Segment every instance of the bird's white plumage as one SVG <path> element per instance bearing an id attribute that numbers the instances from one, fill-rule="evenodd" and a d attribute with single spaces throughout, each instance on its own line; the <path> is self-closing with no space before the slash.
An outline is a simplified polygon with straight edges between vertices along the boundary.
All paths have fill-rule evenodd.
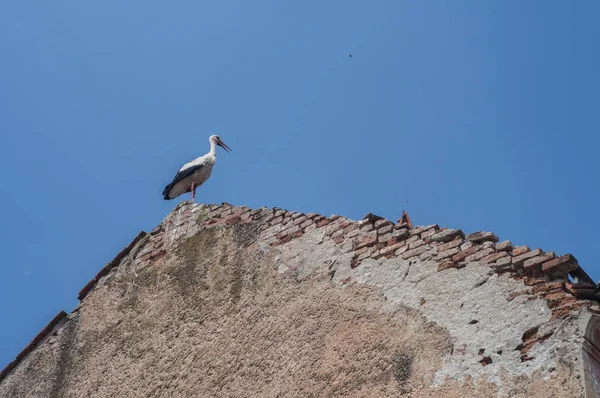
<path id="1" fill-rule="evenodd" d="M 216 161 L 216 156 L 208 156 L 211 154 L 207 154 L 185 164 L 178 172 L 185 172 L 185 170 L 193 168 L 197 166 L 203 166 L 189 176 L 176 183 L 171 189 L 169 193 L 169 197 L 174 198 L 189 191 L 193 181 L 195 187 L 198 187 L 204 183 L 211 175 L 213 166 Z"/>
<path id="2" fill-rule="evenodd" d="M 186 169 L 199 165 L 205 165 L 208 161 L 209 163 L 211 158 L 212 158 L 212 163 L 213 165 L 216 159 L 216 155 L 215 155 L 211 157 L 210 153 L 209 153 L 184 164 L 179 170 L 179 172 L 180 172 Z"/>
<path id="3" fill-rule="evenodd" d="M 172 199 L 191 190 L 193 194 L 195 189 L 204 183 L 210 176 L 214 165 L 216 161 L 216 144 L 230 149 L 222 142 L 218 136 L 213 135 L 209 139 L 211 147 L 208 153 L 185 164 L 181 167 L 173 180 L 165 189 L 163 193 L 165 199 Z"/>

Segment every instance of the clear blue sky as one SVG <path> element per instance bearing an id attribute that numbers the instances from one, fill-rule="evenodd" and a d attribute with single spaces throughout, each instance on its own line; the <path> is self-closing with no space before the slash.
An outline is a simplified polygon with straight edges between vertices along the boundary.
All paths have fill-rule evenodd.
<path id="1" fill-rule="evenodd" d="M 598 234 L 598 135 L 600 124 L 600 55 L 598 50 L 600 3 L 596 1 L 341 1 L 321 2 L 164 1 L 40 2 L 4 1 L 0 7 L 0 206 L 2 210 L 0 286 L 0 368 L 11 360 L 60 309 L 72 311 L 78 291 L 141 230 L 151 230 L 182 200 L 164 201 L 160 194 L 181 164 L 208 151 L 208 136 L 215 132 L 234 150 L 230 155 L 221 150 L 211 180 L 198 190 L 197 201 L 208 203 L 225 201 L 238 205 L 280 207 L 299 211 L 341 214 L 357 220 L 370 211 L 394 220 L 407 208 L 415 224 L 436 223 L 470 232 L 487 229 L 517 244 L 574 255 L 595 280 L 600 279 Z"/>

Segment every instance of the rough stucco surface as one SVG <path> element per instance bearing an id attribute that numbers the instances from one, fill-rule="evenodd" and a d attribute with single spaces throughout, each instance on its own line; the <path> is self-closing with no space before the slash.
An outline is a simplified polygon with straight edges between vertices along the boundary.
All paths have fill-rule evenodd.
<path id="1" fill-rule="evenodd" d="M 284 244 L 272 246 L 260 221 L 206 227 L 206 207 L 185 205 L 177 208 L 163 223 L 159 232 L 142 239 L 106 277 L 102 277 L 78 307 L 0 382 L 0 397 L 389 397 L 393 396 L 434 397 L 498 396 L 507 397 L 584 397 L 581 352 L 588 311 L 566 319 L 554 318 L 545 300 L 522 295 L 507 301 L 508 295 L 524 290 L 523 282 L 474 262 L 464 268 L 439 271 L 437 261 L 401 258 L 367 259 L 352 269 L 351 239 L 339 244 L 328 238 L 326 228 L 315 228 Z M 525 332 L 534 328 L 548 337 L 532 347 L 525 362 L 518 348 Z M 266 232 L 277 233 L 276 225 Z M 482 365 L 484 356 L 491 362 Z"/>

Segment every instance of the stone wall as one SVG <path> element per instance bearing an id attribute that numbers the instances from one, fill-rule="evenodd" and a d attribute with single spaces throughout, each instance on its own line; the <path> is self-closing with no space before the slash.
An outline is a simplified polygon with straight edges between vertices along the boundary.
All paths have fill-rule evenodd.
<path id="1" fill-rule="evenodd" d="M 434 225 L 413 227 L 406 213 L 396 224 L 370 213 L 361 221 L 274 209 L 252 209 L 227 205 L 202 205 L 183 202 L 151 233 L 141 233 L 79 292 L 80 304 L 69 314 L 61 312 L 0 375 L 0 397 L 179 396 L 317 396 L 370 397 L 383 396 L 440 397 L 489 396 L 516 397 L 583 397 L 596 387 L 595 369 L 584 354 L 592 351 L 589 324 L 598 312 L 597 287 L 572 257 L 502 242 L 491 232 L 466 233 Z"/>

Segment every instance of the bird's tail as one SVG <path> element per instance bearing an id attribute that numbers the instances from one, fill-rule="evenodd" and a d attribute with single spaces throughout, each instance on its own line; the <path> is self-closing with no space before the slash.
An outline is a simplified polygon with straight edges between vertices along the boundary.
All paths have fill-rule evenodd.
<path id="1" fill-rule="evenodd" d="M 168 184 L 164 189 L 162 193 L 164 201 L 165 200 L 170 200 L 173 199 L 169 197 L 169 193 L 171 189 L 171 185 L 173 184 Z"/>

